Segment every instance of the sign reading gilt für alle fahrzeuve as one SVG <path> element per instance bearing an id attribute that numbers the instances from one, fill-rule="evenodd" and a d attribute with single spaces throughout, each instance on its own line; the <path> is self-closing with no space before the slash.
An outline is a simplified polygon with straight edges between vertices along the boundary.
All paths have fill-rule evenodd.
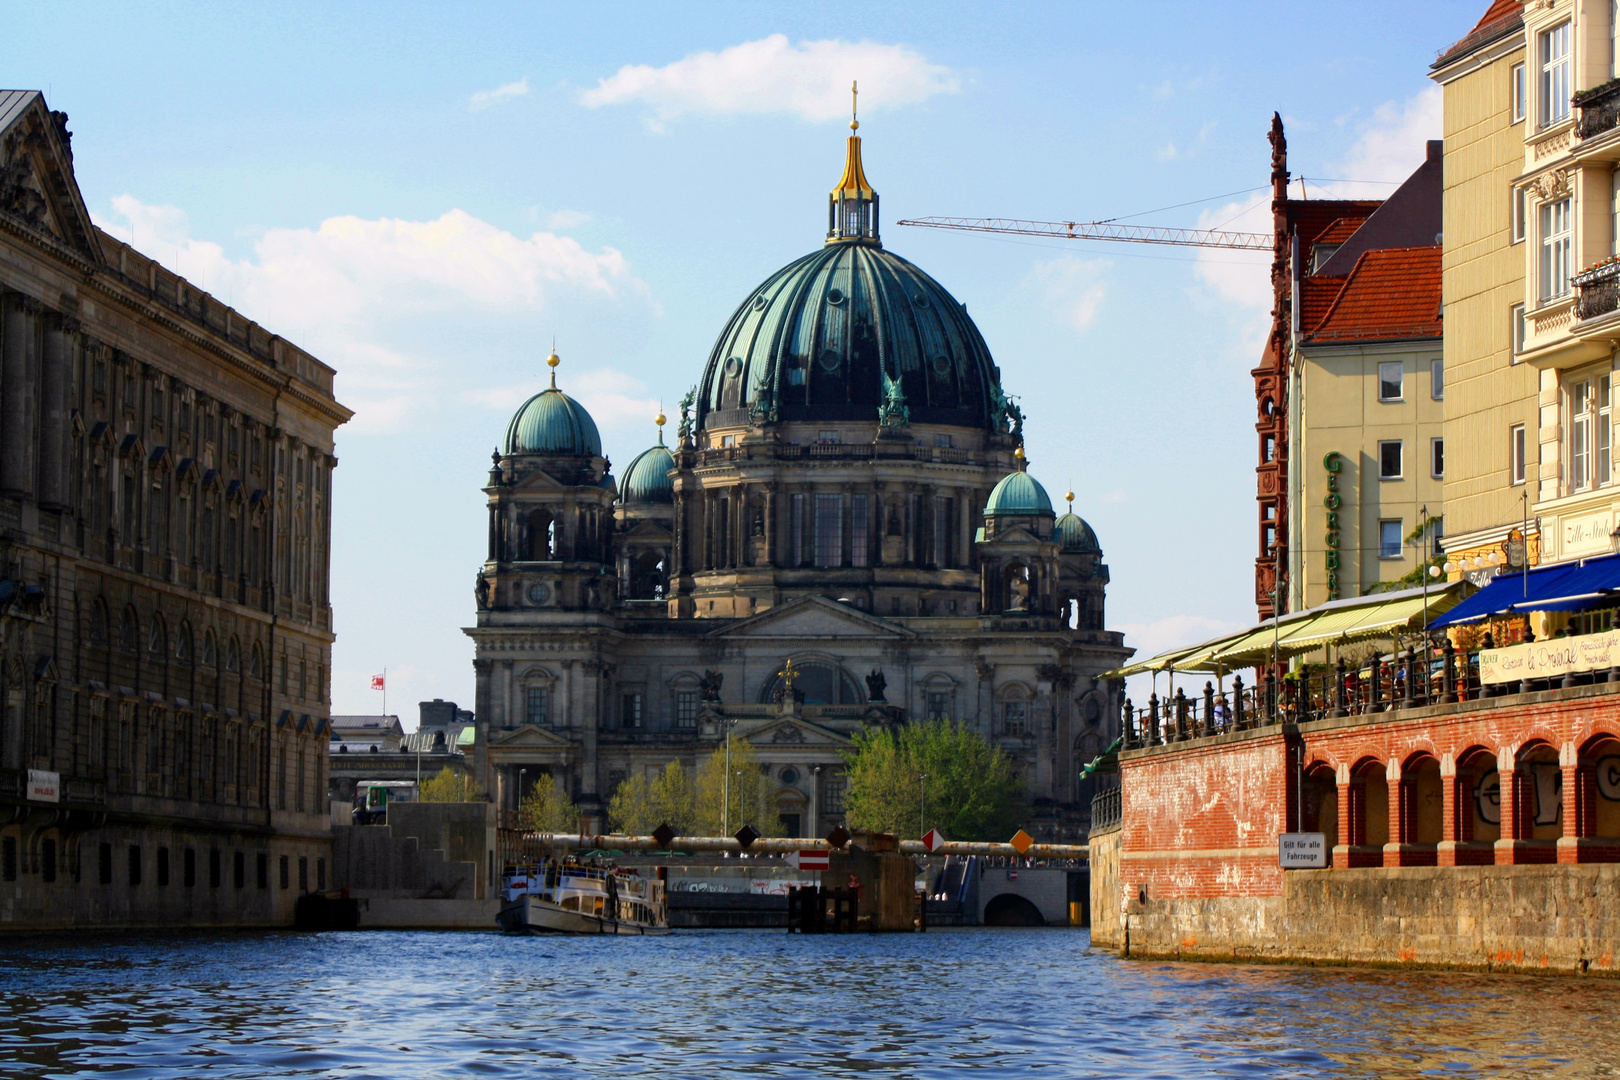
<path id="1" fill-rule="evenodd" d="M 1326 868 L 1329 864 L 1329 851 L 1324 832 L 1283 834 L 1279 835 L 1279 867 L 1286 869 Z"/>
<path id="2" fill-rule="evenodd" d="M 1338 475 L 1342 469 L 1342 456 L 1337 452 L 1329 452 L 1323 459 L 1324 467 L 1327 471 L 1327 486 L 1323 504 L 1326 509 L 1325 564 L 1327 592 L 1327 600 L 1340 599 L 1339 571 L 1340 567 L 1340 529 L 1339 512 L 1342 505 L 1342 499 L 1338 492 Z"/>
<path id="3" fill-rule="evenodd" d="M 1594 634 L 1565 637 L 1479 651 L 1480 681 L 1485 684 L 1516 682 L 1525 678 L 1548 678 L 1573 673 L 1607 670 L 1620 658 L 1620 630 Z"/>

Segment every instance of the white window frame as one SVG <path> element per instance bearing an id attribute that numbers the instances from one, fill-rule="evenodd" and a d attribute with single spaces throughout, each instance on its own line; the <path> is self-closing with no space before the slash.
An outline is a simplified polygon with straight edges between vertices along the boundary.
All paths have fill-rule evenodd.
<path id="1" fill-rule="evenodd" d="M 1572 23 L 1567 20 L 1538 35 L 1537 57 L 1540 68 L 1538 84 L 1538 112 L 1540 128 L 1545 129 L 1567 120 L 1570 115 L 1572 90 Z"/>
<path id="2" fill-rule="evenodd" d="M 1379 440 L 1378 445 L 1378 464 L 1380 480 L 1404 480 L 1404 449 L 1403 440 L 1396 439 L 1394 440 Z M 1393 446 L 1397 448 L 1399 470 L 1395 473 L 1385 473 L 1384 468 L 1384 455 L 1386 446 Z"/>
<path id="3" fill-rule="evenodd" d="M 1596 379 L 1594 410 L 1596 427 L 1595 436 L 1596 461 L 1595 486 L 1606 487 L 1611 483 L 1613 475 L 1612 462 L 1612 377 L 1608 374 L 1601 374 Z"/>
<path id="4" fill-rule="evenodd" d="M 1548 303 L 1567 297 L 1571 290 L 1571 278 L 1573 271 L 1573 224 L 1572 199 L 1566 198 L 1540 205 L 1541 253 L 1540 295 L 1543 302 Z"/>
<path id="5" fill-rule="evenodd" d="M 1510 80 L 1511 108 L 1512 124 L 1522 123 L 1526 117 L 1527 93 L 1526 70 L 1523 62 L 1512 66 Z"/>
<path id="6" fill-rule="evenodd" d="M 1400 361 L 1387 361 L 1377 363 L 1377 379 L 1378 401 L 1383 402 L 1399 402 L 1404 400 L 1404 363 Z M 1393 396 L 1386 395 L 1385 390 L 1386 382 L 1392 381 L 1386 378 L 1386 371 L 1394 370 L 1395 376 L 1393 382 L 1397 389 Z"/>
<path id="7" fill-rule="evenodd" d="M 1435 359 L 1430 362 L 1431 376 L 1431 399 L 1437 401 L 1443 401 L 1445 384 L 1443 359 Z"/>
<path id="8" fill-rule="evenodd" d="M 1514 486 L 1526 483 L 1527 467 L 1526 425 L 1520 424 L 1510 426 L 1510 462 L 1509 466 L 1510 476 L 1510 484 Z"/>
<path id="9" fill-rule="evenodd" d="M 1402 519 L 1379 519 L 1379 558 L 1387 560 L 1398 560 L 1404 558 L 1404 535 Z M 1389 526 L 1393 526 L 1395 541 L 1393 554 L 1390 552 L 1387 540 L 1390 531 Z"/>
<path id="10" fill-rule="evenodd" d="M 1444 479 L 1444 441 L 1443 437 L 1431 437 L 1430 474 L 1433 479 Z"/>
<path id="11" fill-rule="evenodd" d="M 1510 310 L 1511 364 L 1519 363 L 1518 357 L 1524 352 L 1526 332 L 1525 307 L 1523 303 L 1512 305 Z"/>
<path id="12" fill-rule="evenodd" d="M 1611 172 L 1611 237 L 1610 252 L 1611 256 L 1620 255 L 1620 167 Z M 1615 1 L 1620 4 L 1620 0 Z"/>
<path id="13" fill-rule="evenodd" d="M 1590 380 L 1584 379 L 1570 384 L 1567 395 L 1569 422 L 1569 483 L 1571 492 L 1585 491 L 1592 487 L 1593 418 L 1591 413 L 1592 385 Z"/>
<path id="14" fill-rule="evenodd" d="M 1511 222 L 1510 243 L 1515 244 L 1522 243 L 1526 236 L 1527 204 L 1527 193 L 1525 188 L 1514 185 L 1510 190 L 1510 210 Z"/>

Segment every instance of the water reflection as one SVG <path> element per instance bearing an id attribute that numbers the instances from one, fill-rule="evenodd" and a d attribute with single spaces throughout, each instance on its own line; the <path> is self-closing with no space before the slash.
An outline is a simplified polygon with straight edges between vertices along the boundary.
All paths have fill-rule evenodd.
<path id="1" fill-rule="evenodd" d="M 1129 963 L 1089 950 L 1081 932 L 967 929 L 911 936 L 792 938 L 780 933 L 680 934 L 660 939 L 506 939 L 494 935 L 360 934 L 46 940 L 0 944 L 0 1073 L 6 1076 L 265 1077 L 607 1076 L 653 1072 L 662 1077 L 1039 1074 L 1055 1077 L 1192 1077 L 1620 1076 L 1620 982 L 1428 973 Z"/>

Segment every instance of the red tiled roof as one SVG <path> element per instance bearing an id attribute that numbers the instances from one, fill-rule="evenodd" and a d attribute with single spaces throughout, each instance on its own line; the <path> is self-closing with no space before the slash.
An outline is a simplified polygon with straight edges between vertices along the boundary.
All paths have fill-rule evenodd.
<path id="1" fill-rule="evenodd" d="M 1348 279 L 1343 276 L 1324 277 L 1320 276 L 1307 276 L 1301 280 L 1299 296 L 1300 308 L 1300 327 L 1307 333 L 1315 328 L 1330 310 Z"/>
<path id="2" fill-rule="evenodd" d="M 1442 51 L 1431 67 L 1439 67 L 1464 54 L 1521 26 L 1523 21 L 1523 0 L 1494 0 L 1475 27 L 1464 37 Z"/>
<path id="3" fill-rule="evenodd" d="M 1441 336 L 1441 249 L 1440 245 L 1414 248 L 1369 250 L 1363 254 L 1322 320 L 1307 334 L 1309 340 L 1323 344 L 1356 341 L 1435 338 Z"/>
<path id="4" fill-rule="evenodd" d="M 1363 220 L 1381 206 L 1381 200 L 1336 200 L 1290 199 L 1287 205 L 1288 220 L 1292 229 L 1298 236 L 1303 250 L 1308 251 L 1311 244 L 1315 243 L 1323 233 L 1341 219 L 1350 218 Z"/>
<path id="5" fill-rule="evenodd" d="M 1315 238 L 1314 244 L 1336 244 L 1345 242 L 1366 221 L 1365 217 L 1342 217 L 1337 219 Z"/>

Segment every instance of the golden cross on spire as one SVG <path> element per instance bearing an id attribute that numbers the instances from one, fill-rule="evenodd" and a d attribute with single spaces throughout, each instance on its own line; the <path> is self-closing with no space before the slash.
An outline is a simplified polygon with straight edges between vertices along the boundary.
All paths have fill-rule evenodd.
<path id="1" fill-rule="evenodd" d="M 858 83 L 852 80 L 852 119 L 849 126 L 853 130 L 857 130 L 859 126 L 857 117 L 858 109 Z"/>
<path id="2" fill-rule="evenodd" d="M 785 690 L 791 695 L 793 687 L 793 683 L 800 673 L 794 669 L 791 657 L 786 662 L 784 670 L 777 674 L 783 681 Z"/>

